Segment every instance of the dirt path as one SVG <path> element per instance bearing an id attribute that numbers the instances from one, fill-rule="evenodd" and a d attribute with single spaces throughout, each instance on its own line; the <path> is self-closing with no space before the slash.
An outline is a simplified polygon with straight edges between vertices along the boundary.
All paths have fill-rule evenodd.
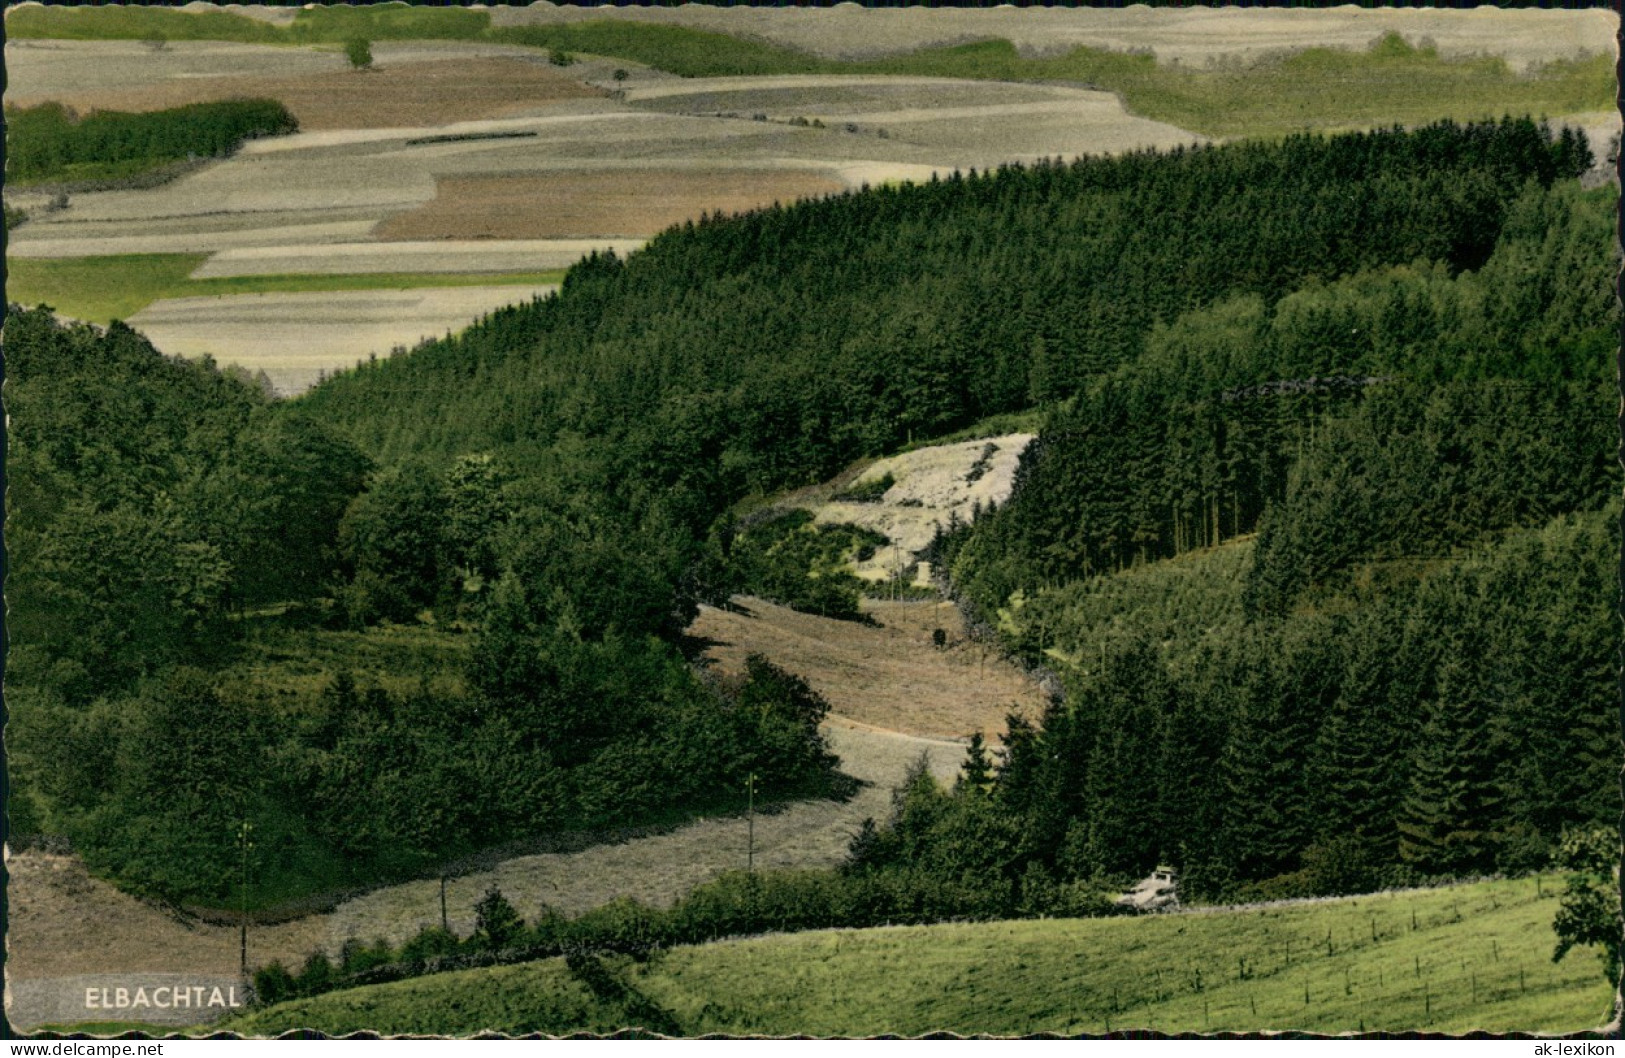
<path id="1" fill-rule="evenodd" d="M 77 857 L 24 852 L 9 859 L 8 1015 L 18 1027 L 97 1018 L 96 1010 L 84 1010 L 85 988 L 170 984 L 214 986 L 236 980 L 240 940 L 236 928 L 183 921 L 89 876 Z M 545 905 L 575 914 L 623 896 L 664 907 L 694 887 L 747 863 L 747 819 L 731 816 L 701 820 L 671 832 L 569 853 L 522 856 L 450 881 L 447 892 L 450 927 L 463 936 L 473 931 L 473 905 L 489 885 L 497 885 L 527 919 Z M 834 721 L 827 730 L 845 771 L 865 784 L 849 802 L 799 802 L 755 818 L 755 863 L 763 868 L 836 866 L 845 857 L 850 840 L 865 817 L 886 818 L 892 787 L 923 753 L 937 777 L 950 782 L 964 754 L 961 743 L 863 729 Z M 438 882 L 425 880 L 384 888 L 344 903 L 330 913 L 249 931 L 251 965 L 278 959 L 295 967 L 318 946 L 335 953 L 347 938 L 403 940 L 440 919 Z M 202 1006 L 188 1010 L 125 1010 L 122 1018 L 170 1023 L 203 1020 L 224 1010 Z"/>
<path id="2" fill-rule="evenodd" d="M 964 757 L 963 736 L 977 729 L 998 733 L 1010 703 L 1036 708 L 1038 693 L 1023 677 L 963 638 L 953 607 L 936 603 L 865 603 L 875 625 L 830 621 L 747 598 L 741 613 L 706 609 L 690 633 L 712 641 L 713 664 L 731 670 L 755 650 L 807 678 L 836 708 L 825 728 L 843 770 L 863 784 L 852 800 L 798 802 L 755 818 L 754 861 L 763 868 L 828 867 L 839 864 L 863 819 L 887 817 L 892 789 L 922 754 L 939 780 L 950 782 Z M 86 987 L 153 986 L 214 987 L 235 977 L 239 956 L 237 929 L 178 918 L 89 876 L 76 857 L 25 852 L 9 858 L 8 1011 L 19 1027 L 98 1016 L 83 1008 Z M 748 821 L 739 815 L 699 820 L 670 832 L 566 853 L 520 856 L 448 883 L 449 924 L 462 935 L 473 930 L 472 904 L 495 883 L 527 918 L 546 905 L 573 914 L 623 896 L 664 907 L 697 885 L 746 863 Z M 331 912 L 249 931 L 250 964 L 297 963 L 318 946 L 334 952 L 347 938 L 402 940 L 439 920 L 439 884 L 428 880 L 391 886 L 345 902 Z M 183 1010 L 124 1010 L 120 1016 L 152 1021 L 201 1020 L 222 1011 L 204 1006 Z M 931 630 L 944 626 L 953 639 L 945 651 L 931 645 Z"/>

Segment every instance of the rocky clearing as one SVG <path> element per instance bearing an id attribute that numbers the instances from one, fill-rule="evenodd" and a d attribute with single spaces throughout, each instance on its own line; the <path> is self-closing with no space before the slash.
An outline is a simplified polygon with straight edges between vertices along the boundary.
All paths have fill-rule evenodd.
<path id="1" fill-rule="evenodd" d="M 876 461 L 856 475 L 843 489 L 879 481 L 890 475 L 895 481 L 877 501 L 863 503 L 827 498 L 813 505 L 815 521 L 821 524 L 853 524 L 885 534 L 892 544 L 877 549 L 873 557 L 856 565 L 858 576 L 874 580 L 889 579 L 912 564 L 940 528 L 946 528 L 954 518 L 969 523 L 978 508 L 1005 502 L 1010 493 L 1020 455 L 1034 438 L 1033 434 L 1011 434 L 1003 436 L 922 448 Z"/>

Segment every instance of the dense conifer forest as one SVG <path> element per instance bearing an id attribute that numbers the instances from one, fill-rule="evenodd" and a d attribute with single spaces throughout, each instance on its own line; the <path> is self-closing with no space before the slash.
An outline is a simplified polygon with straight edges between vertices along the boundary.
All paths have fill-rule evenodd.
<path id="1" fill-rule="evenodd" d="M 283 105 L 272 100 L 241 99 L 212 103 L 201 103 L 147 113 L 100 111 L 80 116 L 53 102 L 27 108 L 6 106 L 7 180 L 15 185 L 70 182 L 127 177 L 188 159 L 219 157 L 235 151 L 246 139 L 296 132 L 298 123 Z"/>
<path id="2" fill-rule="evenodd" d="M 1037 727 L 1015 723 L 1002 759 L 973 758 L 952 791 L 919 774 L 898 797 L 896 816 L 861 834 L 845 877 L 930 878 L 933 893 L 977 893 L 975 915 L 1038 913 L 1068 884 L 1116 880 L 1172 860 L 1201 895 L 1348 891 L 1396 881 L 1537 865 L 1566 825 L 1607 821 L 1617 737 L 1612 728 L 1613 388 L 1613 192 L 1578 189 L 1590 155 L 1582 136 L 1509 120 L 1055 162 L 850 194 L 672 229 L 626 260 L 600 255 L 571 270 L 559 295 L 493 314 L 466 332 L 332 378 L 302 399 L 275 405 L 210 366 L 170 362 L 119 325 L 102 334 L 25 312 L 9 322 L 13 494 L 12 668 L 15 772 L 33 828 L 72 835 L 92 866 L 130 886 L 209 902 L 230 893 L 232 822 L 248 817 L 287 853 L 281 892 L 411 873 L 446 857 L 550 827 L 619 824 L 714 800 L 754 770 L 782 795 L 829 789 L 819 701 L 797 678 L 759 664 L 739 683 L 702 680 L 678 649 L 696 603 L 785 576 L 783 539 L 769 522 L 738 525 L 736 506 L 1001 413 L 1043 407 L 1048 417 L 1008 503 L 934 545 L 951 590 L 1016 653 L 1057 671 L 1066 689 Z M 358 631 L 429 616 L 473 641 L 455 683 L 398 694 L 325 671 L 309 693 L 272 701 L 230 674 L 245 626 L 268 614 Z M 865 540 L 837 535 L 792 560 L 812 569 Z"/>

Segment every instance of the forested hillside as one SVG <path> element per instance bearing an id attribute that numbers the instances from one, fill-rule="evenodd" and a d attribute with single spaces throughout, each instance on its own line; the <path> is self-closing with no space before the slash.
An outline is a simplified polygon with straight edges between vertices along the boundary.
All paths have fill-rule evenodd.
<path id="1" fill-rule="evenodd" d="M 938 555 L 973 608 L 998 619 L 1012 648 L 1057 667 L 1072 693 L 1031 737 L 1018 738 L 998 793 L 1032 857 L 1064 875 L 1143 872 L 1160 859 L 1181 863 L 1193 891 L 1213 895 L 1272 878 L 1275 892 L 1351 892 L 1420 877 L 1536 867 L 1565 827 L 1609 820 L 1618 743 L 1613 716 L 1613 559 L 1618 553 L 1615 448 L 1613 195 L 1565 188 L 1529 193 L 1512 208 L 1496 249 L 1480 270 L 1455 274 L 1426 262 L 1307 285 L 1276 303 L 1233 297 L 1155 328 L 1144 357 L 1094 382 L 1048 423 L 1005 508 L 941 542 Z M 1147 595 L 1147 573 L 1111 574 L 1179 554 L 1184 576 Z M 1204 550 L 1246 534 L 1244 561 Z"/>
<path id="2" fill-rule="evenodd" d="M 940 544 L 957 592 L 1007 630 L 1013 648 L 1061 669 L 1074 694 L 1030 739 L 1019 728 L 992 802 L 1010 846 L 960 862 L 963 834 L 933 814 L 947 872 L 973 868 L 1013 877 L 1035 865 L 1064 878 L 1131 873 L 1172 858 L 1210 892 L 1280 876 L 1283 891 L 1336 891 L 1410 877 L 1535 865 L 1565 825 L 1603 819 L 1609 800 L 1607 518 L 1599 513 L 1612 491 L 1612 191 L 1579 192 L 1584 145 L 1513 121 L 1041 166 L 848 196 L 672 232 L 626 263 L 603 258 L 573 272 L 561 298 L 498 316 L 463 336 L 331 381 L 307 401 L 373 452 L 430 454 L 495 443 L 579 475 L 584 465 L 636 507 L 683 508 L 695 533 L 734 498 L 817 479 L 860 457 L 1034 403 L 1055 408 L 1006 509 Z M 1168 612 L 1095 655 L 1075 648 L 1118 619 L 1068 607 L 1108 573 L 1258 532 L 1243 572 L 1211 589 L 1223 613 L 1193 629 Z M 1567 753 L 1572 784 L 1531 782 L 1559 758 Z M 711 527 L 713 564 L 728 535 Z"/>
<path id="3" fill-rule="evenodd" d="M 1508 121 L 1040 166 L 838 198 L 667 233 L 630 261 L 600 259 L 575 271 L 558 299 L 497 316 L 463 336 L 331 381 L 307 401 L 373 452 L 435 454 L 488 443 L 538 453 L 657 509 L 682 496 L 694 532 L 735 498 L 822 478 L 852 460 L 1034 403 L 1054 408 L 1007 507 L 938 545 L 956 591 L 1033 660 L 1059 669 L 1072 694 L 1036 732 L 1018 728 L 986 806 L 971 810 L 964 789 L 864 850 L 869 865 L 930 862 L 1010 880 L 1126 876 L 1172 859 L 1209 895 L 1276 878 L 1273 892 L 1329 892 L 1444 874 L 1535 866 L 1565 826 L 1605 819 L 1614 742 L 1607 710 L 1612 491 L 1613 191 L 1579 192 L 1585 145 Z M 1128 615 L 1088 609 L 1113 573 L 1258 533 L 1233 573 L 1188 582 L 1212 611 L 1189 623 L 1173 597 Z M 726 517 L 710 530 L 713 569 L 728 540 Z"/>
<path id="4" fill-rule="evenodd" d="M 669 642 L 687 621 L 658 556 L 635 535 L 608 534 L 583 547 L 567 508 L 502 492 L 487 458 L 473 454 L 440 471 L 379 465 L 296 406 L 274 406 L 241 377 L 162 356 L 128 327 L 63 326 L 46 311 L 12 309 L 7 322 L 11 573 L 7 688 L 11 834 L 68 836 L 92 868 L 141 893 L 214 905 L 241 898 L 239 828 L 252 827 L 254 905 L 408 876 L 466 853 L 541 833 L 648 823 L 739 799 L 752 772 L 766 797 L 828 793 L 831 758 L 817 729 L 826 707 L 801 681 L 763 663 L 741 681 L 702 680 Z M 464 596 L 487 599 L 458 678 L 395 691 L 351 677 L 367 653 L 358 643 L 326 664 L 299 638 L 323 627 L 356 628 L 390 617 L 411 623 L 436 604 L 455 639 Z M 537 627 L 526 595 L 560 606 L 557 621 Z M 465 589 L 495 577 L 482 596 Z"/>
<path id="5" fill-rule="evenodd" d="M 570 271 L 558 296 L 494 314 L 465 333 L 336 377 L 298 401 L 272 406 L 211 369 L 166 362 L 129 330 L 64 329 L 37 312 L 11 320 L 12 403 L 14 487 L 37 501 L 14 509 L 14 613 L 15 770 L 37 828 L 71 834 L 97 869 L 141 889 L 218 902 L 231 890 L 233 823 L 252 818 L 281 873 L 259 897 L 393 876 L 544 828 L 620 824 L 735 795 L 753 770 L 779 795 L 828 790 L 821 702 L 793 677 L 759 665 L 743 684 L 701 680 L 677 647 L 699 600 L 719 601 L 742 579 L 784 576 L 769 536 L 736 538 L 736 504 L 1007 411 L 1050 410 L 1008 506 L 937 543 L 957 591 L 1033 659 L 1059 667 L 1070 691 L 1037 728 L 1013 727 L 1007 760 L 945 793 L 923 776 L 855 850 L 853 872 L 921 871 L 1005 914 L 1045 905 L 1033 894 L 1174 859 L 1208 893 L 1264 882 L 1295 892 L 1538 862 L 1563 825 L 1600 819 L 1607 758 L 1609 520 L 1612 191 L 1581 195 L 1573 179 L 1590 164 L 1584 137 L 1511 120 L 1043 164 L 851 194 L 671 229 L 628 260 L 599 256 Z M 266 622 L 324 624 L 366 637 L 382 623 L 426 622 L 472 641 L 456 684 L 403 693 L 358 685 L 335 666 L 275 699 L 232 666 Z M 1168 560 L 1191 570 L 1192 594 L 1138 599 L 1136 629 L 1093 603 Z M 158 614 L 154 642 L 130 641 L 130 607 Z M 1572 787 L 1528 782 L 1558 762 Z"/>
<path id="6" fill-rule="evenodd" d="M 1528 190 L 1579 174 L 1589 162 L 1583 138 L 1566 130 L 1555 143 L 1530 120 L 1321 137 L 1020 167 L 830 198 L 672 229 L 626 261 L 601 256 L 574 269 L 557 299 L 498 313 L 464 334 L 346 374 L 310 393 L 305 406 L 385 458 L 455 452 L 486 444 L 548 444 L 572 434 L 615 441 L 593 457 L 639 468 L 639 485 L 692 485 L 731 495 L 818 480 L 855 458 L 956 429 L 986 416 L 1070 397 L 1088 380 L 1140 356 L 1153 324 L 1230 295 L 1251 294 L 1271 304 L 1314 276 L 1325 280 L 1377 266 L 1436 260 L 1450 271 L 1477 268 L 1488 260 L 1508 212 Z"/>

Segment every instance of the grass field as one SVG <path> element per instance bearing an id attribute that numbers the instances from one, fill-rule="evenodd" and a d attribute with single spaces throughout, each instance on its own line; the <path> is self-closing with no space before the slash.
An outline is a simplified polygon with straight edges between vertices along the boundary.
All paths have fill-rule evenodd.
<path id="1" fill-rule="evenodd" d="M 330 1032 L 430 1033 L 607 1031 L 632 1024 L 627 1013 L 657 1018 L 686 1035 L 710 1033 L 841 1036 L 951 1031 L 989 1034 L 1297 1030 L 1325 1033 L 1408 1030 L 1574 1032 L 1607 1022 L 1611 993 L 1594 954 L 1584 950 L 1555 965 L 1550 959 L 1556 884 L 1549 878 L 1488 882 L 1443 889 L 1259 909 L 1132 918 L 1006 922 L 780 935 L 669 950 L 645 964 L 609 963 L 616 986 L 572 975 L 561 960 L 435 976 L 297 1001 L 249 1015 L 223 1027 L 249 1034 L 271 1034 L 304 1027 Z"/>
<path id="2" fill-rule="evenodd" d="M 1080 47 L 1058 58 L 1024 58 L 1009 41 L 991 41 L 854 65 L 873 71 L 985 79 L 1081 82 L 1118 92 L 1131 112 L 1215 137 L 1274 137 L 1305 129 L 1337 129 L 1516 114 L 1557 115 L 1608 109 L 1613 91 L 1613 61 L 1607 56 L 1557 62 L 1529 75 L 1516 75 L 1500 57 L 1444 59 L 1433 50 L 1415 48 L 1396 35 L 1388 35 L 1363 53 L 1317 47 L 1251 64 L 1190 70 L 1161 65 L 1152 57 Z"/>
<path id="3" fill-rule="evenodd" d="M 563 271 L 489 274 L 471 273 L 388 273 L 255 275 L 189 279 L 189 275 L 205 261 L 207 254 L 139 254 L 80 258 L 13 258 L 7 262 L 7 299 L 24 305 L 49 304 L 63 315 L 98 324 L 130 317 L 155 301 L 172 298 L 267 293 L 384 290 L 509 285 L 537 285 L 561 282 Z"/>

